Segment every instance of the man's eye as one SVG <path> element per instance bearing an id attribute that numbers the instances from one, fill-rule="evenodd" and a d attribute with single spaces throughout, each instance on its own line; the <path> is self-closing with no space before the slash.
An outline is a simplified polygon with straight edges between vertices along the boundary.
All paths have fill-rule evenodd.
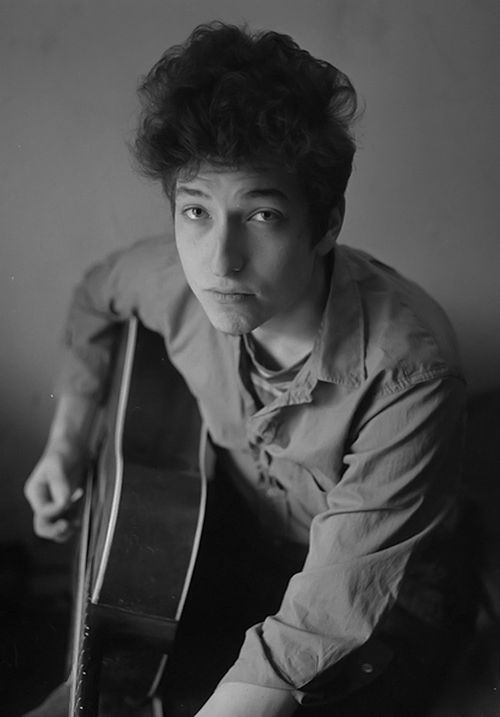
<path id="1" fill-rule="evenodd" d="M 266 209 L 267 210 L 260 210 L 252 215 L 251 219 L 258 221 L 258 222 L 267 223 L 280 220 L 283 217 L 280 213 L 274 210 L 270 210 Z"/>
<path id="2" fill-rule="evenodd" d="M 189 219 L 193 220 L 197 220 L 202 219 L 208 216 L 208 214 L 204 208 L 195 206 L 196 207 L 189 207 L 183 210 L 182 214 L 186 216 Z"/>

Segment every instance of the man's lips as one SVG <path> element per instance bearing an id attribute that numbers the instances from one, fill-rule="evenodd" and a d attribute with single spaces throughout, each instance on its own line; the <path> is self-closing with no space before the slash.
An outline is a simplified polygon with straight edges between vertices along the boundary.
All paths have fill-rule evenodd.
<path id="1" fill-rule="evenodd" d="M 222 288 L 216 287 L 210 287 L 203 290 L 211 293 L 229 295 L 239 294 L 242 295 L 253 295 L 253 293 L 245 288 L 241 287 L 220 287 Z"/>
<path id="2" fill-rule="evenodd" d="M 204 291 L 209 294 L 214 298 L 219 301 L 223 302 L 240 301 L 245 301 L 255 295 L 243 289 L 223 289 L 211 288 Z"/>

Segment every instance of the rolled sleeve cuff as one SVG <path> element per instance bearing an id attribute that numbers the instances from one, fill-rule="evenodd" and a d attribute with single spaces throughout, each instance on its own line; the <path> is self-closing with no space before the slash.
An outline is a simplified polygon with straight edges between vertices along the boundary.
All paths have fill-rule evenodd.
<path id="1" fill-rule="evenodd" d="M 220 684 L 231 682 L 240 682 L 289 691 L 296 692 L 295 687 L 284 679 L 273 666 L 266 653 L 262 638 L 262 623 L 252 627 L 246 631 L 245 639 L 238 657 L 236 661 L 221 680 Z"/>
<path id="2" fill-rule="evenodd" d="M 354 650 L 338 662 L 305 684 L 295 686 L 282 677 L 274 666 L 266 653 L 265 645 L 262 639 L 262 623 L 247 630 L 244 642 L 237 660 L 224 676 L 219 683 L 238 682 L 289 691 L 298 703 L 304 705 L 317 705 L 333 703 L 368 685 L 384 671 L 393 658 L 393 652 L 386 642 L 374 636 L 360 647 Z"/>

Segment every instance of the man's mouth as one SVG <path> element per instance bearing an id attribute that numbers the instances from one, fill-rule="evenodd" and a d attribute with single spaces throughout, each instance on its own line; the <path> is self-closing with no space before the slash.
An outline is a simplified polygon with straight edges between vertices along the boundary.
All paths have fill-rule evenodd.
<path id="1" fill-rule="evenodd" d="M 213 297 L 213 298 L 221 303 L 242 302 L 250 299 L 253 295 L 252 293 L 245 291 L 240 290 L 216 289 L 209 289 L 205 291 Z"/>

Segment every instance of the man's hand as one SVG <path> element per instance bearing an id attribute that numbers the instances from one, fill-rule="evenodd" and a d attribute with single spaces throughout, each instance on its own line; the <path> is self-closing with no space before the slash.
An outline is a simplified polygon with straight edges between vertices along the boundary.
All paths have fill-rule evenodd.
<path id="1" fill-rule="evenodd" d="M 89 438 L 98 407 L 93 398 L 81 395 L 63 394 L 59 400 L 45 451 L 26 483 L 25 488 L 25 495 L 34 512 L 34 529 L 38 536 L 61 542 L 67 540 L 73 533 L 76 527 L 76 503 L 83 493 L 82 486 L 85 470 L 87 466 Z"/>
<path id="2" fill-rule="evenodd" d="M 288 717 L 294 713 L 298 706 L 290 691 L 237 682 L 230 682 L 221 684 L 195 717 Z"/>
<path id="3" fill-rule="evenodd" d="M 41 458 L 25 484 L 25 495 L 34 513 L 34 530 L 37 535 L 60 542 L 67 540 L 74 532 L 76 528 L 76 502 L 84 494 L 81 487 L 85 466 L 81 456 L 69 451 L 65 454 L 47 451 Z"/>

